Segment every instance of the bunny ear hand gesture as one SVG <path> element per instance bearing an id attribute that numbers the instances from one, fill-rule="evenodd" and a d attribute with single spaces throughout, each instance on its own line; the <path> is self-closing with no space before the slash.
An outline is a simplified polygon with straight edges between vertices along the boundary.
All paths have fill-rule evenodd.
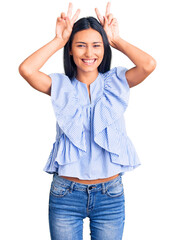
<path id="1" fill-rule="evenodd" d="M 72 30 L 72 28 L 80 13 L 80 9 L 77 10 L 75 14 L 74 14 L 72 18 L 71 19 L 72 14 L 73 4 L 71 3 L 69 3 L 67 14 L 67 17 L 66 15 L 63 11 L 60 16 L 60 17 L 57 18 L 56 27 L 56 37 L 62 40 L 67 42 L 71 34 Z"/>
<path id="2" fill-rule="evenodd" d="M 98 18 L 106 33 L 108 38 L 108 40 L 111 46 L 114 47 L 114 43 L 113 45 L 114 40 L 116 41 L 119 37 L 119 31 L 117 19 L 113 17 L 113 14 L 111 13 L 110 12 L 111 3 L 109 2 L 108 1 L 106 8 L 105 16 L 102 16 L 97 8 L 95 8 L 95 10 L 97 17 Z"/>

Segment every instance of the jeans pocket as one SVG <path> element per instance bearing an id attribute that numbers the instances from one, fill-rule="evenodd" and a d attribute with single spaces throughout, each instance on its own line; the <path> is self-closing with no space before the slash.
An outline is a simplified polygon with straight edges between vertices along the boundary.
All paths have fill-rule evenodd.
<path id="1" fill-rule="evenodd" d="M 52 181 L 50 190 L 50 194 L 56 197 L 63 197 L 69 192 L 69 188 L 63 185 L 62 185 L 59 183 L 55 181 Z"/>
<path id="2" fill-rule="evenodd" d="M 106 194 L 111 197 L 118 197 L 124 194 L 124 190 L 123 185 L 121 178 L 120 177 L 118 181 L 113 183 L 106 188 Z"/>

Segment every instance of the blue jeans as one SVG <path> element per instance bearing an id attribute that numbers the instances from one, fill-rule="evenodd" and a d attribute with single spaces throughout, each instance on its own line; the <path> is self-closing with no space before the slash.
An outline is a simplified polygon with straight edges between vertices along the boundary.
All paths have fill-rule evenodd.
<path id="1" fill-rule="evenodd" d="M 125 219 L 125 201 L 124 192 L 121 174 L 113 180 L 104 183 L 92 184 L 83 184 L 68 180 L 61 177 L 54 173 L 52 182 L 51 184 L 49 200 L 49 223 L 51 240 L 83 240 L 83 219 L 89 216 L 90 222 L 90 230 L 91 240 L 121 240 L 122 238 Z"/>

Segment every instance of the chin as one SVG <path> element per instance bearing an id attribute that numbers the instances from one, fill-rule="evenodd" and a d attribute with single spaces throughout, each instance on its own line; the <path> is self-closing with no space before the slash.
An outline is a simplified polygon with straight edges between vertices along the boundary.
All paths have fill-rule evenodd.
<path id="1" fill-rule="evenodd" d="M 89 72 L 94 72 L 98 71 L 98 67 L 94 68 L 81 68 L 81 71 L 88 73 Z"/>
<path id="2" fill-rule="evenodd" d="M 77 68 L 81 69 L 81 71 L 88 72 L 98 71 L 99 64 L 95 66 L 84 66 L 79 67 Z"/>

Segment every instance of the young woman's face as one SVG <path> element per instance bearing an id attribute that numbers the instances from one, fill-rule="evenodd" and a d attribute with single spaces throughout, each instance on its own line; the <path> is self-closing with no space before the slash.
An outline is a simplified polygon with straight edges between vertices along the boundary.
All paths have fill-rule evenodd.
<path id="1" fill-rule="evenodd" d="M 99 71 L 97 69 L 98 67 L 101 63 L 103 59 L 104 53 L 104 46 L 103 42 L 102 37 L 99 32 L 91 28 L 77 32 L 74 36 L 72 44 L 72 48 L 70 52 L 71 55 L 73 55 L 73 59 L 77 67 L 77 74 L 79 71 L 84 72 L 95 72 Z"/>

